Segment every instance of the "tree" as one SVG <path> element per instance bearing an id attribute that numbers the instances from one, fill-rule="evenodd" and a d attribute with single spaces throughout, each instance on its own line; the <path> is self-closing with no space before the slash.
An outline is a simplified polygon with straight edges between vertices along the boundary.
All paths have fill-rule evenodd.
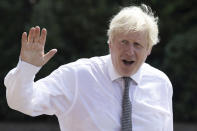
<path id="1" fill-rule="evenodd" d="M 13 117 L 15 113 L 9 111 L 12 110 L 8 108 L 6 101 L 5 93 L 5 89 L 3 83 L 4 78 L 8 71 L 16 65 L 19 58 L 20 44 L 20 39 L 22 32 L 24 29 L 24 25 L 29 21 L 28 14 L 31 14 L 31 5 L 29 1 L 23 0 L 17 0 L 19 1 L 11 0 L 1 0 L 0 3 L 0 15 L 1 19 L 0 24 L 1 25 L 0 32 L 1 39 L 0 40 L 0 54 L 1 58 L 0 69 L 0 84 L 1 82 L 0 89 L 1 94 L 0 107 L 1 110 L 0 115 L 0 120 L 9 119 Z"/>
<path id="2" fill-rule="evenodd" d="M 197 31 L 197 27 L 196 27 L 185 33 L 179 34 L 178 34 L 170 41 L 166 47 L 166 51 L 165 49 L 166 54 L 164 64 L 169 75 L 172 81 L 174 88 L 174 93 L 175 91 L 174 98 L 175 98 L 174 105 L 176 120 L 183 121 L 197 121 L 197 110 L 196 99 L 196 95 L 197 91 L 196 86 L 197 76 L 196 74 L 197 72 L 196 64 L 197 65 L 196 57 L 197 59 L 197 54 L 195 53 L 197 49 L 197 36 L 196 38 Z"/>

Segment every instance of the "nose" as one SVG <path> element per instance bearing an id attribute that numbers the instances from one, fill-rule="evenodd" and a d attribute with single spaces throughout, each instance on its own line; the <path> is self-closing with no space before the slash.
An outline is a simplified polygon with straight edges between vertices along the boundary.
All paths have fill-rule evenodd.
<path id="1" fill-rule="evenodd" d="M 126 49 L 126 53 L 129 57 L 130 56 L 134 55 L 135 49 L 133 43 L 130 43 L 128 47 Z"/>

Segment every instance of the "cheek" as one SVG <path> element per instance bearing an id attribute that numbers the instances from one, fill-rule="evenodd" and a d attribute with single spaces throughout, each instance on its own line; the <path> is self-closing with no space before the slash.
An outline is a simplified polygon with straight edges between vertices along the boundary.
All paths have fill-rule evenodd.
<path id="1" fill-rule="evenodd" d="M 119 53 L 120 53 L 117 49 L 111 48 L 110 51 L 113 64 L 116 66 L 116 69 L 119 65 L 120 67 L 120 57 Z"/>
<path id="2" fill-rule="evenodd" d="M 118 60 L 118 56 L 117 51 L 116 53 L 113 49 L 111 52 L 111 53 L 113 61 L 117 64 Z"/>
<path id="3" fill-rule="evenodd" d="M 115 45 L 109 45 L 111 55 L 115 56 L 116 54 L 117 56 L 117 49 Z"/>
<path id="4" fill-rule="evenodd" d="M 146 54 L 148 53 L 141 52 L 143 53 L 139 53 L 137 56 L 140 63 L 145 61 L 148 55 Z"/>

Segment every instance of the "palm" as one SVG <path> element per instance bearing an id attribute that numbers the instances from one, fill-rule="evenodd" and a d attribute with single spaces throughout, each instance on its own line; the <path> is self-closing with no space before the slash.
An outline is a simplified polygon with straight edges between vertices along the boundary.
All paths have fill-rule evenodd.
<path id="1" fill-rule="evenodd" d="M 45 54 L 44 51 L 44 47 L 45 45 L 47 32 L 46 29 L 42 29 L 41 34 L 40 33 L 40 29 L 37 25 L 37 27 L 34 28 L 34 27 L 30 29 L 28 37 L 26 32 L 23 33 L 22 38 L 22 46 L 20 54 L 21 60 L 34 65 L 37 66 L 42 66 L 48 62 L 54 55 L 57 51 L 56 49 L 53 49 L 49 51 L 49 52 Z"/>

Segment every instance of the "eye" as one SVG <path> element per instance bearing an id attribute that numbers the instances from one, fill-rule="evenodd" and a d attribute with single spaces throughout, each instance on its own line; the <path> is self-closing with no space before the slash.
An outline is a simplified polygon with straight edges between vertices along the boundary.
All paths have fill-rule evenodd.
<path id="1" fill-rule="evenodd" d="M 139 47 L 139 48 L 143 46 L 139 43 L 137 42 L 134 42 L 134 46 Z"/>
<path id="2" fill-rule="evenodd" d="M 122 40 L 121 43 L 122 44 L 126 45 L 129 44 L 129 41 L 125 40 Z"/>

